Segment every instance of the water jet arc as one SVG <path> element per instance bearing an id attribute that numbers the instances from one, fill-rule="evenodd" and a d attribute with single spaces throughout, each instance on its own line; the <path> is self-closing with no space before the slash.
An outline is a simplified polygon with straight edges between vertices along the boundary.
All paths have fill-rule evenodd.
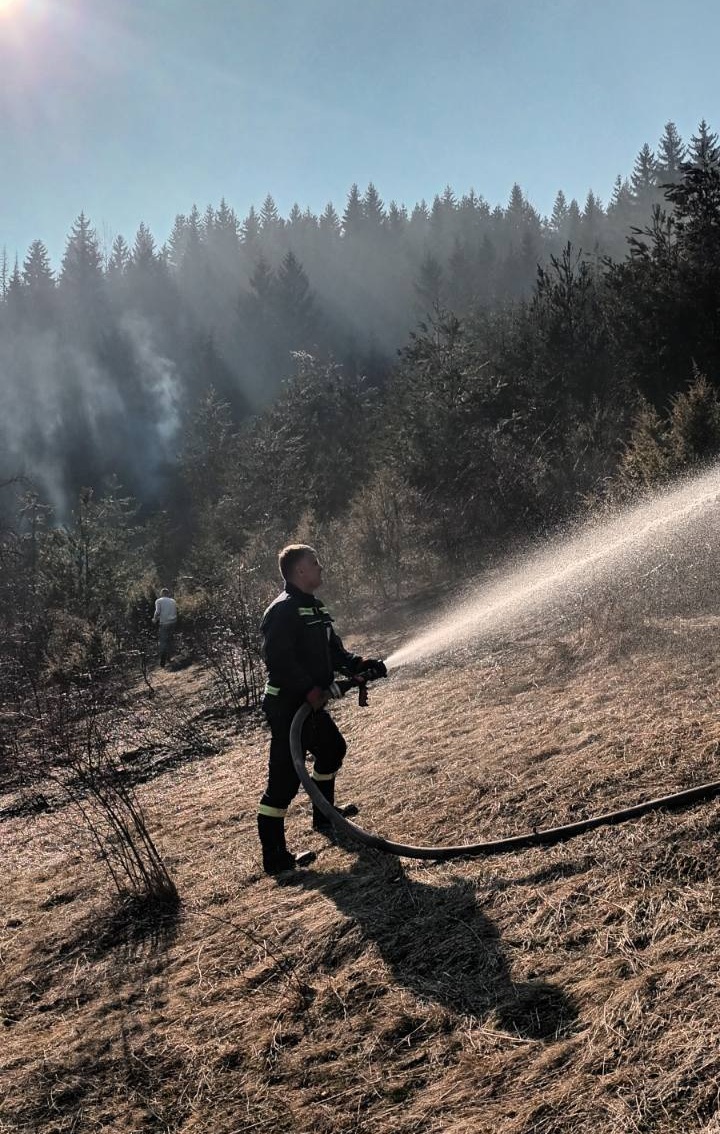
<path id="1" fill-rule="evenodd" d="M 549 846 L 563 842 L 602 825 L 612 825 L 635 819 L 649 812 L 660 809 L 675 810 L 720 796 L 720 781 L 705 784 L 669 795 L 638 803 L 623 809 L 591 817 L 561 826 L 533 831 L 501 839 L 471 844 L 441 847 L 417 846 L 396 842 L 368 832 L 344 817 L 327 801 L 314 783 L 306 768 L 301 738 L 303 726 L 312 709 L 304 703 L 297 711 L 293 719 L 290 732 L 290 746 L 293 763 L 302 784 L 312 801 L 332 823 L 335 829 L 363 845 L 395 856 L 439 861 L 467 857 L 481 857 L 521 850 L 535 846 Z"/>

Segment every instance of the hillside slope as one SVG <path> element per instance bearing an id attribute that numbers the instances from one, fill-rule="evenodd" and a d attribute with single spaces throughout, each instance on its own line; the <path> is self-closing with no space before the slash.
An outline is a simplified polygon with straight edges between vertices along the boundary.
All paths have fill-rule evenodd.
<path id="1" fill-rule="evenodd" d="M 264 782 L 266 735 L 257 718 L 226 726 L 223 752 L 165 768 L 138 789 L 183 899 L 179 917 L 139 925 L 113 908 L 102 873 L 81 854 L 67 814 L 16 815 L 10 797 L 2 798 L 0 908 L 3 1043 L 0 1052 L 0 1130 L 26 1132 L 181 1131 L 185 1134 L 298 1131 L 388 1134 L 557 1134 L 571 1132 L 720 1131 L 720 940 L 717 903 L 720 802 L 598 830 L 559 847 L 441 865 L 394 859 L 329 843 L 310 832 L 310 802 L 300 795 L 288 821 L 291 844 L 320 850 L 316 864 L 284 886 L 264 877 L 258 866 L 254 810 Z M 360 803 L 363 826 L 413 843 L 476 841 L 570 820 L 720 777 L 720 618 L 706 611 L 621 621 L 616 612 L 569 628 L 544 621 L 421 669 L 402 668 L 374 688 L 367 712 L 346 698 L 337 711 L 350 745 L 337 796 Z M 203 673 L 193 669 L 161 676 L 158 697 L 205 698 Z M 368 638 L 386 654 L 412 632 L 412 606 L 389 629 L 386 617 Z"/>

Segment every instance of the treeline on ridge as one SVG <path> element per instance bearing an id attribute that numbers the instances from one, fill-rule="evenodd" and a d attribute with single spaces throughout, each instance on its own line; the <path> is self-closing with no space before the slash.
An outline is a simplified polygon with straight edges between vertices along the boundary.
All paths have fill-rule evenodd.
<path id="1" fill-rule="evenodd" d="M 162 248 L 142 223 L 131 245 L 120 235 L 105 249 L 84 213 L 74 222 L 57 275 L 42 240 L 34 240 L 22 262 L 0 261 L 0 370 L 7 396 L 0 431 L 0 476 L 30 475 L 62 515 L 80 486 L 96 486 L 113 473 L 143 505 L 158 503 L 173 474 L 178 434 L 210 386 L 230 405 L 236 423 L 269 405 L 293 370 L 293 351 L 304 351 L 382 386 L 416 322 L 439 304 L 463 317 L 477 309 L 493 309 L 529 299 L 538 267 L 569 244 L 586 256 L 622 258 L 629 226 L 647 224 L 653 205 L 664 200 L 660 185 L 677 179 L 686 148 L 670 122 L 655 153 L 643 145 L 629 179 L 619 178 L 606 209 L 591 190 L 582 206 L 559 192 L 550 218 L 542 218 L 515 184 L 506 207 L 492 207 L 472 190 L 458 198 L 449 187 L 428 206 L 423 200 L 410 210 L 393 202 L 386 207 L 372 183 L 363 194 L 353 185 L 341 216 L 330 203 L 320 217 L 296 205 L 284 219 L 270 196 L 241 221 L 226 202 L 178 217 Z M 702 145 L 703 125 L 689 152 Z"/>

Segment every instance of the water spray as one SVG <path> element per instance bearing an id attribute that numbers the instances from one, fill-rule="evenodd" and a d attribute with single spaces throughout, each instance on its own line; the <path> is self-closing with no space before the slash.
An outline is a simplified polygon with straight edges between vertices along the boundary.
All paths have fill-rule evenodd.
<path id="1" fill-rule="evenodd" d="M 720 502 L 720 466 L 602 524 L 590 525 L 563 542 L 530 555 L 499 581 L 480 587 L 454 611 L 389 656 L 385 665 L 394 668 L 442 653 L 500 625 L 507 629 L 531 609 L 537 614 L 577 584 L 583 589 L 617 569 L 635 549 L 635 556 L 666 528 Z M 295 713 L 290 732 L 291 753 L 296 772 L 312 801 L 332 823 L 335 828 L 355 842 L 396 856 L 441 861 L 456 858 L 479 857 L 560 843 L 598 827 L 633 820 L 655 810 L 675 810 L 720 796 L 720 780 L 560 826 L 478 843 L 441 847 L 408 845 L 370 833 L 340 814 L 321 794 L 306 769 L 301 737 L 303 726 L 312 709 L 305 704 Z M 337 684 L 345 694 L 354 684 L 365 691 L 369 680 L 386 675 L 386 671 Z M 657 563 L 638 578 L 645 579 L 659 569 Z"/>
<path id="2" fill-rule="evenodd" d="M 719 466 L 704 474 L 600 524 L 591 523 L 574 535 L 521 558 L 517 564 L 498 581 L 482 585 L 426 631 L 392 653 L 386 661 L 392 668 L 429 658 L 457 647 L 480 634 L 502 626 L 506 630 L 531 611 L 538 613 L 560 599 L 565 600 L 574 586 L 583 591 L 627 562 L 629 558 L 647 554 L 647 545 L 671 525 L 676 525 L 698 510 L 720 503 L 720 470 Z"/>

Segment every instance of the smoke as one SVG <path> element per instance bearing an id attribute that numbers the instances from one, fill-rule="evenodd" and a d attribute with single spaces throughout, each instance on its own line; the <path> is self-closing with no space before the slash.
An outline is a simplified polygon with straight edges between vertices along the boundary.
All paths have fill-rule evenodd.
<path id="1" fill-rule="evenodd" d="M 142 376 L 142 385 L 151 404 L 147 407 L 149 415 L 154 422 L 157 442 L 155 475 L 159 465 L 172 456 L 180 425 L 181 385 L 177 368 L 173 361 L 158 351 L 153 339 L 152 326 L 138 314 L 125 314 L 121 320 L 121 327 L 132 343 Z"/>
<path id="2" fill-rule="evenodd" d="M 172 458 L 179 427 L 180 382 L 175 364 L 155 347 L 151 326 L 139 316 L 125 315 L 97 349 L 67 341 L 59 327 L 5 339 L 0 350 L 0 477 L 26 477 L 52 506 L 58 520 L 66 519 L 78 490 L 82 485 L 97 486 L 115 475 L 127 491 L 147 502 L 160 490 L 163 469 Z"/>

